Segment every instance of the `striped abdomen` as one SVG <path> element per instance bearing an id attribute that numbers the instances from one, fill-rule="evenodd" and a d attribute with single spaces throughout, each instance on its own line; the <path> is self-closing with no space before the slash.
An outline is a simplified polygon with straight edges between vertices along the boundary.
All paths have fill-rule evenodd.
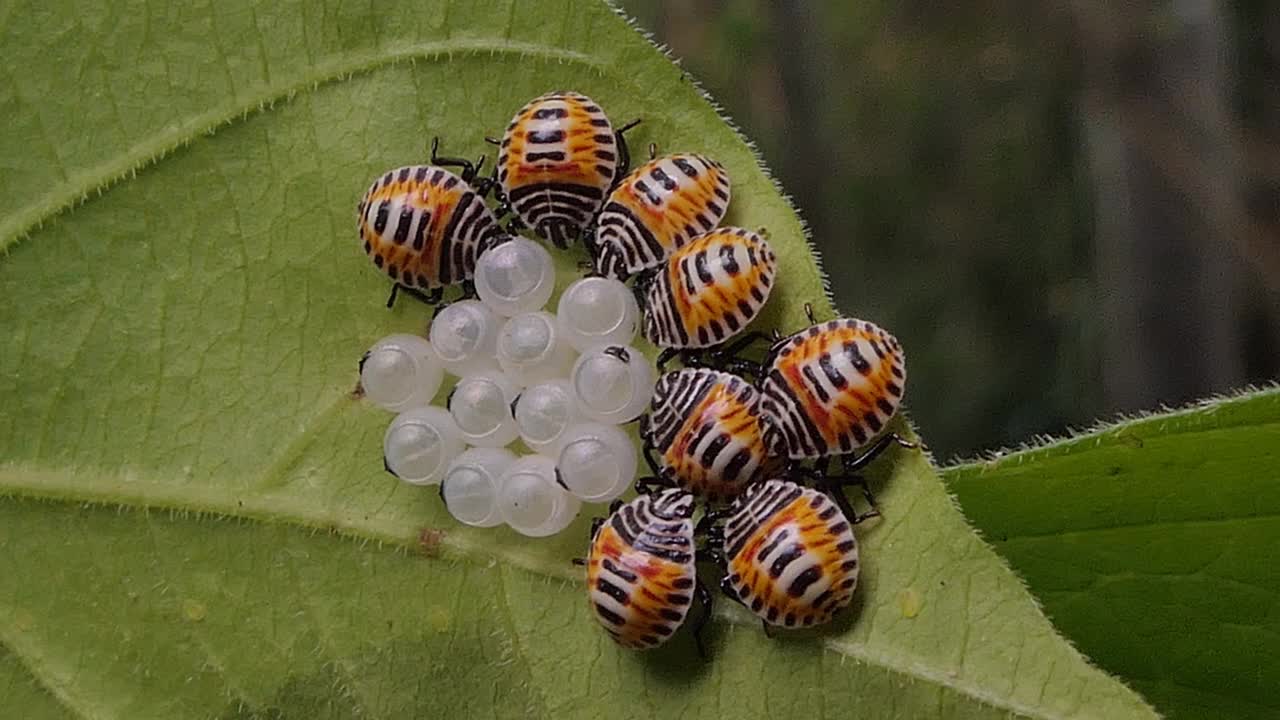
<path id="1" fill-rule="evenodd" d="M 896 413 L 905 389 L 905 361 L 902 347 L 895 337 L 871 322 L 853 319 L 838 319 L 809 328 L 778 343 L 765 369 L 760 405 L 771 449 L 785 447 L 785 454 L 792 459 L 811 458 L 850 453 L 869 443 Z"/>
<path id="2" fill-rule="evenodd" d="M 409 166 L 390 171 L 373 183 L 358 205 L 358 230 L 364 249 L 375 265 L 395 281 L 407 287 L 425 289 L 455 284 L 472 277 L 477 259 L 482 252 L 502 240 L 503 234 L 493 214 L 471 187 L 459 177 L 445 169 L 429 166 Z"/>
<path id="3" fill-rule="evenodd" d="M 637 649 L 653 648 L 664 643 L 684 621 L 692 601 L 695 583 L 693 524 L 693 497 L 680 490 L 665 490 L 651 495 L 643 495 L 622 506 L 606 520 L 593 537 L 587 563 L 589 597 L 596 617 L 607 632 L 622 646 Z"/>
<path id="4" fill-rule="evenodd" d="M 560 247 L 566 247 L 594 218 L 615 178 L 619 156 L 614 131 L 602 109 L 588 97 L 574 92 L 554 92 L 535 98 L 518 112 L 506 129 L 498 159 L 498 179 L 515 213 L 540 236 Z"/>
<path id="5" fill-rule="evenodd" d="M 730 200 L 730 181 L 723 167 L 716 161 L 696 154 L 677 154 L 656 159 L 642 165 L 622 180 L 610 195 L 599 217 L 596 234 L 597 251 L 596 268 L 606 276 L 622 278 L 662 263 L 672 251 L 716 227 L 724 216 Z"/>
<path id="6" fill-rule="evenodd" d="M 752 231 L 732 227 L 722 228 L 700 236 L 675 251 L 649 281 L 643 292 L 645 300 L 645 336 L 658 347 L 705 348 L 719 344 L 738 333 L 759 314 L 771 291 L 776 270 L 776 259 L 765 238 Z"/>
<path id="7" fill-rule="evenodd" d="M 850 524 L 832 499 L 821 493 L 783 480 L 770 480 L 753 487 L 735 501 L 725 528 L 726 575 L 723 588 L 769 624 L 791 627 L 805 627 L 828 622 L 836 611 L 848 605 L 856 587 L 859 568 L 857 546 Z"/>
<path id="8" fill-rule="evenodd" d="M 664 374 L 656 384 L 649 412 L 643 419 L 641 432 L 646 441 L 660 452 L 659 460 L 664 476 L 691 493 L 715 501 L 732 499 L 772 464 L 768 460 L 758 415 L 758 394 L 750 384 L 736 375 L 705 369 L 686 368 Z"/>

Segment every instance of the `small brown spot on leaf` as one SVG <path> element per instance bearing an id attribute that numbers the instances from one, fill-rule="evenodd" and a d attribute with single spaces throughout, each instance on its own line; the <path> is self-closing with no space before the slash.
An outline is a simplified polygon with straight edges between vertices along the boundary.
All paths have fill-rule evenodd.
<path id="1" fill-rule="evenodd" d="M 445 531 L 437 528 L 426 527 L 419 532 L 418 545 L 421 553 L 428 557 L 435 558 L 440 556 L 440 549 L 446 535 Z"/>

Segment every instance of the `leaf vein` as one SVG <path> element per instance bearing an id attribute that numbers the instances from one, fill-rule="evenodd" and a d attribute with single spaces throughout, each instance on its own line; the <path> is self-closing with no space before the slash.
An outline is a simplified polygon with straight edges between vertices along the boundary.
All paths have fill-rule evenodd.
<path id="1" fill-rule="evenodd" d="M 581 64 L 603 73 L 604 64 L 584 54 L 531 43 L 495 42 L 489 38 L 420 43 L 389 47 L 368 54 L 340 55 L 334 59 L 314 65 L 294 83 L 281 83 L 265 88 L 246 102 L 231 109 L 214 108 L 176 122 L 173 127 L 135 143 L 123 151 L 92 167 L 65 174 L 65 182 L 52 187 L 45 193 L 0 221 L 0 251 L 4 251 L 52 217 L 83 202 L 91 191 L 101 193 L 141 168 L 153 165 L 202 136 L 210 135 L 268 109 L 277 101 L 286 101 L 299 93 L 319 86 L 342 81 L 400 63 L 421 59 L 432 61 L 448 61 L 453 53 L 513 54 Z"/>

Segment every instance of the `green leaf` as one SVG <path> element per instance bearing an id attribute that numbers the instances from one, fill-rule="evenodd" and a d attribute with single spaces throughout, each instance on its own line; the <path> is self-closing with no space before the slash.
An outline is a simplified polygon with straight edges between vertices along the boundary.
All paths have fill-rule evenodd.
<path id="1" fill-rule="evenodd" d="M 411 301 L 383 310 L 387 281 L 368 265 L 354 238 L 353 206 L 369 180 L 388 167 L 421 160 L 430 137 L 441 135 L 449 152 L 477 155 L 523 101 L 556 86 L 589 92 L 617 118 L 644 117 L 631 142 L 704 151 L 727 164 L 736 185 L 729 222 L 769 228 L 783 269 L 765 324 L 801 328 L 806 300 L 831 313 L 799 220 L 746 146 L 686 77 L 610 9 L 597 2 L 261 4 L 232 0 L 198 6 L 149 2 L 8 4 L 0 13 L 5 50 L 0 95 L 10 131 L 1 136 L 0 321 L 11 337 L 0 356 L 0 711 L 5 717 L 555 717 L 794 714 L 805 717 L 1147 717 L 1144 701 L 1084 660 L 1056 634 L 1012 573 L 967 527 L 922 453 L 891 452 L 872 476 L 886 517 L 860 527 L 866 563 L 855 609 L 826 631 L 768 639 L 748 614 L 722 602 L 711 631 L 712 662 L 698 660 L 687 635 L 648 655 L 619 650 L 594 624 L 572 558 L 585 547 L 587 518 L 554 540 L 530 541 L 503 530 L 473 531 L 450 522 L 433 490 L 401 485 L 381 471 L 379 443 L 389 416 L 351 397 L 357 356 L 377 338 L 392 331 L 421 331 L 429 310 Z M 561 282 L 571 278 L 578 255 L 563 255 Z"/>
<path id="2" fill-rule="evenodd" d="M 1024 577 L 1060 629 L 1099 664 L 1139 689 L 1168 717 L 1272 718 L 1280 714 L 1280 612 L 1280 565 L 1275 550 L 1280 538 L 1280 391 L 1274 388 L 1118 424 L 1073 439 L 947 470 L 946 478 L 971 520 Z"/>

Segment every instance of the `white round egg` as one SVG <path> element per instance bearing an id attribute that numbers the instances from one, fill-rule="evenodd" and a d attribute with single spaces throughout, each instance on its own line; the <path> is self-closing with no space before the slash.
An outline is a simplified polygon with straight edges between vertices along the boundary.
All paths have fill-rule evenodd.
<path id="1" fill-rule="evenodd" d="M 448 409 L 465 441 L 471 445 L 483 447 L 502 447 L 516 439 L 519 433 L 510 409 L 520 389 L 504 372 L 487 371 L 462 377 L 450 394 L 448 400 Z"/>
<path id="2" fill-rule="evenodd" d="M 577 280 L 567 287 L 560 297 L 557 308 L 557 320 L 566 340 L 581 353 L 597 345 L 625 345 L 633 340 L 638 330 L 640 310 L 636 295 L 620 280 L 602 277 L 588 277 Z"/>
<path id="3" fill-rule="evenodd" d="M 634 347 L 612 345 L 593 348 L 579 356 L 570 374 L 570 381 L 583 412 L 589 419 L 608 424 L 619 424 L 635 419 L 644 411 L 650 401 L 656 381 L 656 371 L 649 359 Z"/>
<path id="4" fill-rule="evenodd" d="M 454 459 L 445 472 L 441 486 L 441 496 L 449 513 L 460 522 L 477 527 L 493 527 L 503 523 L 498 507 L 498 491 L 501 474 L 518 459 L 513 452 L 500 448 L 470 448 Z"/>
<path id="5" fill-rule="evenodd" d="M 429 337 L 434 350 L 445 370 L 456 376 L 462 377 L 484 371 L 498 369 L 496 354 L 497 337 L 503 320 L 480 301 L 467 299 L 454 302 L 439 310 L 430 324 Z"/>
<path id="6" fill-rule="evenodd" d="M 427 339 L 407 334 L 394 334 L 379 340 L 365 354 L 360 362 L 360 383 L 366 398 L 383 409 L 395 412 L 429 404 L 441 385 L 443 374 L 440 360 Z"/>
<path id="7" fill-rule="evenodd" d="M 555 282 L 554 262 L 549 252 L 540 244 L 522 237 L 516 237 L 484 252 L 477 262 L 474 277 L 475 287 L 480 300 L 496 313 L 508 317 L 540 309 L 547 303 L 553 293 Z"/>
<path id="8" fill-rule="evenodd" d="M 565 377 L 573 364 L 574 354 L 572 347 L 565 342 L 559 330 L 554 316 L 543 311 L 525 313 L 512 317 L 504 325 L 497 340 L 497 355 L 499 364 L 521 387 L 552 379 Z"/>
<path id="9" fill-rule="evenodd" d="M 527 386 L 514 403 L 513 414 L 520 437 L 528 447 L 536 452 L 554 457 L 559 448 L 558 441 L 569 427 L 581 421 L 583 417 L 572 388 L 567 379 L 555 379 Z"/>
<path id="10" fill-rule="evenodd" d="M 519 533 L 532 537 L 543 537 L 555 534 L 565 529 L 577 515 L 581 505 L 580 501 L 557 484 L 555 478 L 555 463 L 552 459 L 539 455 L 530 455 L 521 458 L 508 467 L 499 480 L 498 501 L 499 510 L 504 521 Z"/>
<path id="11" fill-rule="evenodd" d="M 597 423 L 582 423 L 567 429 L 561 442 L 557 461 L 558 479 L 574 496 L 586 502 L 607 503 L 619 497 L 629 489 L 635 479 L 639 462 L 636 446 L 623 430 L 616 426 Z"/>
<path id="12" fill-rule="evenodd" d="M 390 424 L 384 436 L 384 461 L 387 470 L 405 482 L 417 485 L 439 484 L 447 465 L 463 450 L 462 436 L 453 419 L 447 411 L 438 407 L 418 407 L 397 415 Z"/>

